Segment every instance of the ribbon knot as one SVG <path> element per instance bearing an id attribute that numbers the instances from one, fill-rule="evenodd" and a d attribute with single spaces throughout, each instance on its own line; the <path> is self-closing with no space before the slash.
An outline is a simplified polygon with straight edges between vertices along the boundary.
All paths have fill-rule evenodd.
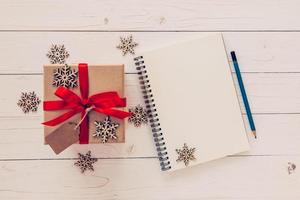
<path id="1" fill-rule="evenodd" d="M 89 99 L 83 99 L 81 102 L 85 109 L 86 108 L 92 107 L 91 106 L 89 102 Z"/>
<path id="2" fill-rule="evenodd" d="M 78 113 L 81 113 L 81 119 L 77 126 L 77 128 L 80 124 L 80 131 L 79 140 L 80 144 L 88 144 L 89 137 L 88 128 L 88 113 L 91 111 L 96 111 L 96 112 L 123 119 L 131 115 L 129 113 L 121 110 L 113 109 L 116 107 L 126 107 L 126 98 L 120 98 L 117 92 L 113 91 L 105 92 L 96 94 L 88 97 L 88 91 L 89 87 L 88 80 L 88 64 L 79 64 L 78 69 L 79 73 L 79 77 L 80 89 L 81 97 L 69 89 L 61 86 L 56 90 L 55 95 L 63 100 L 55 101 L 44 101 L 44 111 L 63 110 L 70 110 L 51 120 L 45 122 L 42 124 L 49 126 L 55 126 L 65 121 L 73 116 Z"/>

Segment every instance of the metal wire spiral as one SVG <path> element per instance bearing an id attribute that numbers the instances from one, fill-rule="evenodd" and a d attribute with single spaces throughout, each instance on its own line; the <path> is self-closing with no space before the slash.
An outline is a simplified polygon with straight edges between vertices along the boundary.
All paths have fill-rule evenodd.
<path id="1" fill-rule="evenodd" d="M 137 71 L 138 71 L 139 80 L 141 87 L 149 119 L 153 134 L 154 140 L 156 147 L 161 167 L 161 170 L 164 171 L 171 169 L 171 168 L 167 151 L 162 131 L 160 127 L 159 119 L 154 100 L 153 96 L 149 79 L 147 74 L 146 65 L 145 67 L 143 56 L 142 56 L 134 58 L 134 59 Z"/>

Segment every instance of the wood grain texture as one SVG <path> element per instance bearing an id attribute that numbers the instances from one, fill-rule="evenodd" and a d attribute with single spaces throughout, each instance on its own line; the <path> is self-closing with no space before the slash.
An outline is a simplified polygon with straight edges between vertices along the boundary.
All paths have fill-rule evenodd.
<path id="1" fill-rule="evenodd" d="M 154 145 L 150 129 L 146 126 L 137 129 L 128 124 L 126 128 L 126 142 L 123 144 L 111 144 L 89 145 L 73 145 L 69 148 L 59 155 L 55 155 L 49 146 L 43 145 L 43 130 L 41 126 L 39 117 L 30 117 L 26 118 L 22 117 L 2 117 L 0 123 L 1 127 L 0 132 L 1 139 L 0 144 L 3 151 L 0 151 L 0 161 L 10 160 L 51 159 L 67 159 L 77 157 L 77 153 L 91 150 L 97 158 L 148 158 L 157 156 Z M 249 131 L 248 136 L 251 146 L 251 150 L 239 155 L 242 156 L 273 156 L 300 155 L 300 148 L 299 144 L 300 140 L 299 134 L 300 124 L 300 115 L 253 115 L 256 122 L 258 137 L 256 141 Z M 243 119 L 246 120 L 246 115 Z M 19 124 L 17 127 L 15 124 Z"/>
<path id="2" fill-rule="evenodd" d="M 78 199 L 189 199 L 234 200 L 240 199 L 263 200 L 300 199 L 300 179 L 299 175 L 300 151 L 300 106 L 299 102 L 300 70 L 299 64 L 300 40 L 299 1 L 295 0 L 278 1 L 268 0 L 263 1 L 217 0 L 178 0 L 152 1 L 128 0 L 124 1 L 110 0 L 89 0 L 85 1 L 73 0 L 60 1 L 56 0 L 0 0 L 0 92 L 0 184 L 0 199 L 57 199 L 61 200 Z M 35 91 L 42 97 L 42 65 L 49 62 L 45 55 L 51 44 L 65 44 L 71 55 L 68 63 L 88 62 L 98 64 L 125 63 L 127 73 L 135 73 L 131 55 L 123 57 L 116 47 L 120 36 L 132 34 L 139 45 L 136 49 L 137 54 L 154 48 L 219 31 L 223 32 L 227 51 L 236 50 L 257 127 L 258 140 L 254 140 L 250 134 L 251 151 L 205 164 L 170 175 L 161 173 L 148 126 L 137 129 L 128 123 L 126 132 L 127 140 L 124 145 L 75 145 L 57 157 L 48 147 L 43 145 L 42 114 L 41 106 L 38 113 L 25 115 L 15 106 L 21 91 Z M 91 149 L 94 156 L 101 158 L 95 167 L 96 172 L 83 175 L 73 165 L 77 152 L 82 153 Z M 143 103 L 135 74 L 126 74 L 126 94 L 130 106 Z M 288 161 L 297 164 L 296 172 L 288 176 L 287 170 Z"/>
<path id="3" fill-rule="evenodd" d="M 33 32 L 0 32 L 0 61 L 0 74 L 23 74 L 42 73 L 42 66 L 49 62 L 46 54 L 52 44 L 64 44 L 71 55 L 67 62 L 70 63 L 87 62 L 93 64 L 102 63 L 111 64 L 124 63 L 126 72 L 135 72 L 135 68 L 132 55 L 122 56 L 120 50 L 115 47 L 119 42 L 119 37 L 132 34 L 134 38 L 139 44 L 136 49 L 136 54 L 149 50 L 171 44 L 175 42 L 182 41 L 206 35 L 210 33 L 199 33 L 177 32 L 173 33 L 165 32 L 148 32 L 136 33 L 128 32 L 124 33 L 106 32 L 102 33 L 80 32 Z M 296 62 L 300 55 L 299 43 L 300 41 L 300 33 L 269 33 L 263 33 L 257 32 L 251 33 L 231 32 L 223 34 L 226 47 L 228 53 L 234 49 L 236 51 L 242 72 L 248 72 L 252 73 L 261 72 L 300 72 L 299 62 Z"/>
<path id="4" fill-rule="evenodd" d="M 300 173 L 294 173 L 288 176 L 287 167 L 287 163 L 292 160 L 298 163 L 300 162 L 300 156 L 273 157 L 264 156 L 260 157 L 225 158 L 185 170 L 180 171 L 169 174 L 159 171 L 159 164 L 157 159 L 125 159 L 99 160 L 95 165 L 95 172 L 87 172 L 82 176 L 78 168 L 73 167 L 74 160 L 50 160 L 18 161 L 0 162 L 0 175 L 1 179 L 0 186 L 1 190 L 0 195 L 0 199 L 29 199 L 34 200 L 47 199 L 129 199 L 158 199 L 162 200 L 169 199 L 242 199 L 259 200 L 264 199 L 271 200 L 288 199 L 297 200 L 300 196 L 299 190 L 300 178 Z"/>
<path id="5" fill-rule="evenodd" d="M 296 91 L 300 90 L 300 74 L 296 73 L 250 73 L 248 74 L 243 74 L 243 76 L 252 110 L 253 113 L 260 114 L 285 114 L 287 113 L 296 114 L 300 113 L 300 104 L 298 103 L 299 95 Z M 22 92 L 31 91 L 35 91 L 42 98 L 43 94 L 42 87 L 42 75 L 0 75 L 1 79 L 5 84 L 0 85 L 0 91 L 5 91 L 5 96 L 0 97 L 0 116 L 24 116 L 22 110 L 17 107 L 16 104 Z M 126 74 L 125 79 L 125 84 L 126 86 L 125 93 L 128 100 L 128 106 L 132 106 L 143 102 L 143 101 L 137 74 Z M 35 116 L 35 115 L 42 116 L 42 109 L 39 109 L 39 111 L 30 115 Z M 6 90 L 8 84 L 11 88 L 10 90 Z M 242 101 L 238 90 L 240 101 L 241 103 Z M 235 80 L 236 87 L 238 87 L 237 81 Z M 245 113 L 243 106 L 242 107 L 242 112 Z M 234 72 L 233 74 L 234 79 L 236 80 Z"/>
<path id="6" fill-rule="evenodd" d="M 0 86 L 0 91 L 4 91 L 7 85 L 11 86 L 6 96 L 0 99 L 0 134 L 3 139 L 0 143 L 8 151 L 0 151 L 0 159 L 23 159 L 72 158 L 76 157 L 77 152 L 85 151 L 91 148 L 97 157 L 119 157 L 123 158 L 130 157 L 155 157 L 156 153 L 153 144 L 150 127 L 146 126 L 139 128 L 135 128 L 130 124 L 126 124 L 126 144 L 90 145 L 75 145 L 58 156 L 55 155 L 48 146 L 43 145 L 42 108 L 36 113 L 24 115 L 16 105 L 19 96 L 22 91 L 34 90 L 42 97 L 42 75 L 2 75 L 1 80 L 7 84 Z M 250 133 L 249 136 L 252 147 L 251 151 L 243 155 L 299 155 L 300 150 L 298 132 L 300 125 L 300 114 L 279 114 L 294 111 L 298 98 L 297 93 L 293 92 L 299 88 L 300 74 L 244 74 L 244 78 L 252 108 L 255 113 L 254 118 L 257 128 L 259 140 L 254 140 Z M 139 104 L 143 105 L 143 100 L 140 91 L 137 74 L 125 74 L 125 92 L 128 102 L 129 107 Z M 245 114 L 244 119 L 249 132 L 249 128 Z M 19 148 L 25 150 L 19 152 Z"/>
<path id="7" fill-rule="evenodd" d="M 13 0 L 1 0 L 0 14 L 0 30 L 95 30 L 99 31 L 108 30 L 154 30 L 169 30 L 173 31 L 178 30 L 192 30 L 203 31 L 212 30 L 216 31 L 229 30 L 300 30 L 300 23 L 298 19 L 298 10 L 300 3 L 296 0 L 282 1 L 264 0 L 263 2 L 258 0 L 247 1 L 233 0 L 200 0 L 170 0 L 162 1 L 156 0 L 150 1 L 128 0 L 124 1 L 110 0 L 99 1 L 95 0 L 82 1 L 78 0 L 68 0 L 64 1 L 54 0 L 47 0 L 43 1 L 33 0 L 25 0 L 21 1 Z"/>

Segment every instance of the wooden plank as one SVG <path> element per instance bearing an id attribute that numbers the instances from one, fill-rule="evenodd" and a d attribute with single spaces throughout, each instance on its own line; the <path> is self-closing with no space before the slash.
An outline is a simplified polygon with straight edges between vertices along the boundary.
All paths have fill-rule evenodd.
<path id="1" fill-rule="evenodd" d="M 0 32 L 0 58 L 1 62 L 0 67 L 0 74 L 21 74 L 42 73 L 42 65 L 49 63 L 46 54 L 52 44 L 65 44 L 70 54 L 69 63 L 87 62 L 90 63 L 124 63 L 126 67 L 126 72 L 135 72 L 135 68 L 132 55 L 122 56 L 120 51 L 115 47 L 119 42 L 119 37 L 133 34 L 134 38 L 140 45 L 135 49 L 137 54 L 148 50 L 153 49 L 173 43 L 203 36 L 209 33 L 204 33 L 194 32 L 190 33 L 186 32 L 157 32 L 125 33 L 105 32 L 101 33 L 81 32 L 17 32 Z M 252 33 L 231 32 L 223 34 L 227 51 L 235 50 L 237 54 L 242 72 L 300 72 L 299 62 L 296 62 L 300 56 L 300 33 L 264 33 L 258 32 Z"/>
<path id="2" fill-rule="evenodd" d="M 258 74 L 254 73 L 255 74 L 250 73 L 243 76 L 253 113 L 261 114 L 296 113 L 300 113 L 299 93 L 295 92 L 300 90 L 300 74 L 289 73 L 283 74 L 277 73 L 273 74 L 265 73 Z M 42 75 L 18 75 L 14 76 L 10 75 L 2 75 L 1 80 L 3 84 L 0 85 L 0 91 L 2 91 L 4 95 L 0 98 L 0 116 L 24 116 L 23 112 L 16 105 L 22 91 L 35 91 L 42 98 Z M 129 106 L 144 102 L 143 101 L 138 82 L 138 78 L 136 74 L 127 74 L 125 77 L 125 90 Z M 30 116 L 42 116 L 42 111 L 41 107 L 37 113 L 30 114 Z"/>
<path id="3" fill-rule="evenodd" d="M 0 84 L 0 90 L 7 95 L 0 98 L 0 123 L 1 147 L 6 151 L 0 151 L 0 159 L 8 159 L 73 158 L 79 152 L 91 149 L 99 157 L 151 157 L 156 156 L 155 149 L 152 140 L 151 130 L 147 125 L 140 128 L 135 128 L 130 124 L 126 124 L 126 143 L 121 145 L 115 145 L 111 144 L 103 145 L 74 145 L 59 156 L 54 155 L 49 147 L 43 145 L 42 112 L 41 106 L 37 113 L 25 115 L 16 105 L 18 99 L 21 91 L 34 90 L 42 97 L 42 79 L 42 75 L 6 75 L 8 76 L 1 75 L 1 81 L 6 84 Z M 245 83 L 247 87 L 250 102 L 255 113 L 254 117 L 257 127 L 259 139 L 255 141 L 249 133 L 252 150 L 244 155 L 299 155 L 300 150 L 298 133 L 300 128 L 300 115 L 291 114 L 283 115 L 278 114 L 274 115 L 264 114 L 265 113 L 295 112 L 300 111 L 300 106 L 297 111 L 298 101 L 298 93 L 293 92 L 299 90 L 299 79 L 300 74 L 245 74 Z M 127 74 L 125 77 L 126 86 L 125 90 L 129 107 L 139 104 L 143 104 L 143 102 L 137 80 L 136 74 Z M 249 131 L 248 122 L 244 115 L 246 127 Z"/>
<path id="4" fill-rule="evenodd" d="M 300 5 L 298 0 L 278 1 L 266 0 L 262 2 L 258 0 L 248 1 L 226 0 L 204 0 L 200 1 L 194 0 L 187 0 L 145 1 L 134 0 L 126 1 L 103 1 L 91 0 L 84 2 L 77 0 L 69 0 L 65 1 L 53 0 L 40 1 L 36 0 L 15 1 L 7 0 L 1 0 L 0 29 L 3 30 L 98 30 L 102 31 L 109 30 L 208 30 L 299 30 L 300 24 L 298 17 L 298 9 Z"/>
<path id="5" fill-rule="evenodd" d="M 0 160 L 13 159 L 46 159 L 50 158 L 54 159 L 71 158 L 76 157 L 77 153 L 91 150 L 97 157 L 106 158 L 123 158 L 156 157 L 156 153 L 150 128 L 146 126 L 138 128 L 128 124 L 126 127 L 126 142 L 123 144 L 106 144 L 84 145 L 73 145 L 58 156 L 54 154 L 50 147 L 43 144 L 43 130 L 38 117 L 14 117 L 8 118 L 2 117 L 0 121 L 0 133 L 1 139 L 0 143 L 1 149 L 6 149 L 0 152 Z M 254 139 L 250 132 L 248 134 L 249 141 L 251 145 L 251 150 L 240 155 L 300 155 L 300 140 L 299 136 L 300 124 L 300 115 L 254 115 L 257 128 L 258 140 Z M 248 125 L 246 120 L 246 116 L 244 116 L 248 131 Z"/>
<path id="6" fill-rule="evenodd" d="M 39 199 L 88 199 L 190 199 L 249 199 L 253 200 L 268 199 L 290 199 L 294 200 L 299 199 L 300 193 L 299 189 L 300 181 L 300 173 L 296 169 L 295 173 L 289 175 L 287 171 L 288 162 L 292 162 L 296 164 L 300 163 L 300 156 L 286 157 L 270 157 L 264 156 L 258 157 L 228 158 L 215 161 L 186 170 L 179 171 L 171 174 L 160 172 L 157 159 L 135 159 L 99 160 L 95 165 L 95 172 L 87 172 L 83 176 L 76 167 L 73 167 L 74 160 L 62 160 L 58 161 L 50 160 L 24 161 L 5 161 L 0 162 L 0 199 Z"/>

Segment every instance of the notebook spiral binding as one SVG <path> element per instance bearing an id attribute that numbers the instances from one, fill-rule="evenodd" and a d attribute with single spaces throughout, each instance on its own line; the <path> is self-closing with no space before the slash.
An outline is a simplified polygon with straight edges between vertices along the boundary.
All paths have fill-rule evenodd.
<path id="1" fill-rule="evenodd" d="M 160 126 L 159 119 L 156 108 L 153 96 L 149 79 L 147 74 L 146 65 L 145 67 L 143 56 L 141 56 L 134 58 L 134 59 L 139 78 L 139 83 L 140 83 L 148 115 L 150 124 L 152 129 L 154 141 L 155 143 L 159 159 L 162 172 L 171 169 L 171 167 L 168 155 L 166 145 L 165 147 L 165 142 L 162 131 Z"/>

